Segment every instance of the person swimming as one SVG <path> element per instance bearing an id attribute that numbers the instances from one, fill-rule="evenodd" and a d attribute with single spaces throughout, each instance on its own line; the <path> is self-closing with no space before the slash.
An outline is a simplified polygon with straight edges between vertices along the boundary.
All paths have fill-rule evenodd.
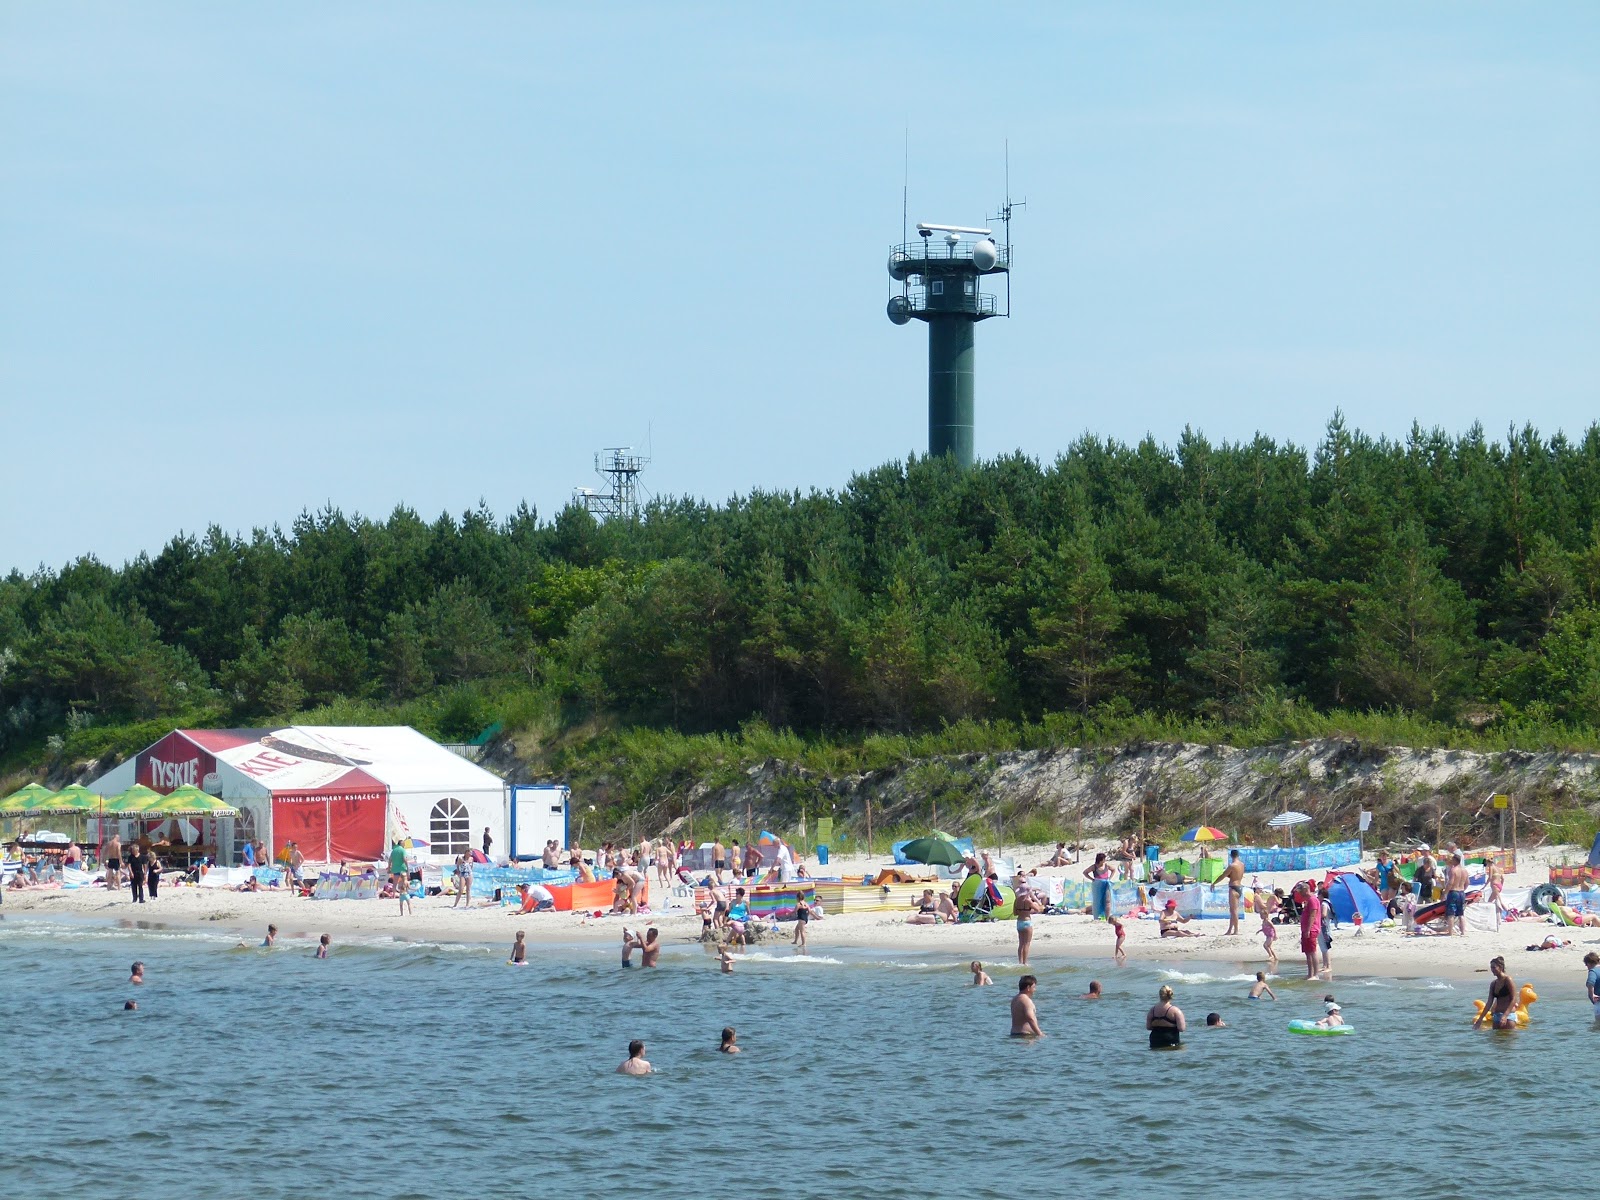
<path id="1" fill-rule="evenodd" d="M 719 1052 L 726 1054 L 734 1054 L 741 1053 L 742 1049 L 736 1043 L 736 1030 L 730 1026 L 722 1030 Z"/>
<path id="2" fill-rule="evenodd" d="M 1099 1000 L 1103 998 L 1102 986 L 1099 980 L 1091 980 L 1088 986 L 1088 991 L 1079 998 L 1089 1000 Z"/>
<path id="3" fill-rule="evenodd" d="M 970 963 L 970 968 L 973 975 L 973 986 L 988 986 L 992 984 L 992 979 L 984 969 L 981 961 L 975 960 Z"/>
<path id="4" fill-rule="evenodd" d="M 1266 973 L 1258 971 L 1247 998 L 1253 1000 L 1259 1000 L 1264 996 L 1269 999 L 1276 1000 L 1275 994 L 1266 981 Z"/>

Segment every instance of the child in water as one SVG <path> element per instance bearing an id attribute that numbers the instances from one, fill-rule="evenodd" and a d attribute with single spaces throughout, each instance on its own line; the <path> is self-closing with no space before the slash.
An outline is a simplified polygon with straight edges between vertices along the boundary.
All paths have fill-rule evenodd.
<path id="1" fill-rule="evenodd" d="M 1278 960 L 1275 948 L 1275 943 L 1277 936 L 1276 929 L 1271 920 L 1270 913 L 1263 912 L 1261 918 L 1261 932 L 1263 939 L 1264 949 L 1267 955 L 1270 969 L 1275 972 L 1278 965 Z"/>
<path id="2" fill-rule="evenodd" d="M 734 961 L 728 948 L 725 946 L 721 948 L 719 959 L 722 974 L 729 974 L 733 973 L 734 967 Z"/>
<path id="3" fill-rule="evenodd" d="M 736 1030 L 732 1027 L 725 1027 L 722 1032 L 719 1052 L 727 1054 L 734 1054 L 741 1053 L 742 1049 L 736 1043 Z"/>
<path id="4" fill-rule="evenodd" d="M 973 975 L 973 986 L 987 986 L 992 985 L 992 978 L 984 971 L 982 962 L 975 960 L 970 963 L 970 968 Z"/>
<path id="5" fill-rule="evenodd" d="M 1115 916 L 1108 916 L 1108 921 L 1115 934 L 1114 957 L 1117 962 L 1124 962 L 1126 958 L 1124 947 L 1126 932 L 1125 928 L 1121 920 Z"/>
<path id="6" fill-rule="evenodd" d="M 1266 973 L 1257 971 L 1256 980 L 1252 986 L 1247 998 L 1253 1000 L 1260 1000 L 1264 994 L 1266 998 L 1276 1001 L 1276 996 L 1266 982 Z"/>
<path id="7" fill-rule="evenodd" d="M 276 924 L 270 924 L 267 928 L 266 936 L 261 944 L 262 948 L 270 948 L 274 947 L 278 931 Z"/>
<path id="8" fill-rule="evenodd" d="M 331 939 L 329 935 L 325 934 L 320 936 L 319 943 L 315 956 L 318 959 L 324 959 L 328 958 Z"/>
<path id="9" fill-rule="evenodd" d="M 511 965 L 526 965 L 526 956 L 525 931 L 519 931 L 515 935 L 514 943 L 508 960 Z"/>

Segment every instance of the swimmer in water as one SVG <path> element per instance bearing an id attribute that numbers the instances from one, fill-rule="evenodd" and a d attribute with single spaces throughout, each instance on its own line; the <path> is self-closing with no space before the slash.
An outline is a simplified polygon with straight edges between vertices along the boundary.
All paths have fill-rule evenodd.
<path id="1" fill-rule="evenodd" d="M 970 966 L 973 977 L 973 986 L 987 986 L 992 985 L 992 979 L 984 969 L 981 961 L 973 960 Z"/>
<path id="2" fill-rule="evenodd" d="M 129 983 L 133 985 L 141 985 L 145 983 L 144 974 L 144 964 L 140 961 L 135 961 L 132 965 Z"/>
<path id="3" fill-rule="evenodd" d="M 1314 1023 L 1316 1028 L 1329 1029 L 1338 1027 L 1344 1024 L 1341 1007 L 1331 994 L 1324 997 L 1325 1017 Z"/>
<path id="4" fill-rule="evenodd" d="M 526 932 L 518 930 L 515 935 L 514 943 L 511 949 L 509 963 L 513 965 L 526 965 Z"/>
<path id="5" fill-rule="evenodd" d="M 125 1001 L 124 1007 L 124 1011 L 137 1011 L 138 1006 L 136 1001 L 130 999 Z"/>
<path id="6" fill-rule="evenodd" d="M 721 948 L 719 958 L 721 973 L 726 974 L 732 974 L 734 970 L 734 960 L 728 948 L 725 946 Z"/>
<path id="7" fill-rule="evenodd" d="M 315 954 L 316 959 L 327 959 L 329 954 L 329 949 L 331 942 L 330 934 L 322 934 L 319 939 L 319 944 Z"/>
<path id="8" fill-rule="evenodd" d="M 1227 1024 L 1222 1018 L 1220 1014 L 1215 1012 L 1207 1013 L 1204 1025 L 1208 1028 L 1226 1028 Z"/>
<path id="9" fill-rule="evenodd" d="M 1147 1012 L 1146 1025 L 1149 1036 L 1149 1045 L 1152 1050 L 1178 1048 L 1181 1044 L 1181 1035 L 1186 1029 L 1186 1020 L 1183 1013 L 1173 1002 L 1174 993 L 1170 986 L 1162 985 L 1158 993 L 1158 1003 Z"/>
<path id="10" fill-rule="evenodd" d="M 653 1066 L 644 1058 L 645 1044 L 642 1040 L 635 1039 L 630 1042 L 628 1047 L 629 1057 L 617 1068 L 616 1073 L 631 1075 L 642 1075 L 653 1073 Z"/>
<path id="11" fill-rule="evenodd" d="M 1102 987 L 1101 983 L 1096 980 L 1092 980 L 1088 986 L 1088 991 L 1079 998 L 1086 1000 L 1099 1000 L 1103 998 Z"/>
<path id="12" fill-rule="evenodd" d="M 719 1052 L 726 1054 L 734 1054 L 741 1053 L 742 1049 L 736 1043 L 736 1030 L 732 1027 L 725 1027 L 722 1031 Z"/>
<path id="13" fill-rule="evenodd" d="M 642 938 L 635 934 L 631 937 L 625 932 L 625 940 L 628 944 L 625 953 L 624 965 L 629 965 L 626 957 L 631 949 L 638 949 L 641 953 L 641 965 L 646 968 L 657 967 L 660 953 L 659 931 L 654 927 L 649 927 Z"/>
<path id="14" fill-rule="evenodd" d="M 1034 998 L 1037 982 L 1035 975 L 1029 974 L 1019 979 L 1018 992 L 1011 1002 L 1011 1023 L 1010 1036 L 1017 1038 L 1041 1038 L 1046 1036 L 1039 1024 Z"/>
<path id="15" fill-rule="evenodd" d="M 1247 998 L 1253 1000 L 1260 1000 L 1264 995 L 1267 999 L 1276 1000 L 1275 994 L 1267 983 L 1265 972 L 1258 971 Z"/>
<path id="16" fill-rule="evenodd" d="M 278 933 L 278 927 L 274 924 L 270 924 L 267 928 L 266 936 L 261 944 L 262 948 L 270 948 L 274 947 Z"/>

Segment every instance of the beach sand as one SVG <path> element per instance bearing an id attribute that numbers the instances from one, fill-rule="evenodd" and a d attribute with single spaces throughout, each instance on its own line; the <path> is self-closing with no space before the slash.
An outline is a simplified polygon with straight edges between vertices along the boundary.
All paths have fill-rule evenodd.
<path id="1" fill-rule="evenodd" d="M 155 902 L 135 906 L 125 891 L 113 898 L 102 889 L 7 891 L 0 913 L 6 918 L 62 919 L 221 931 L 258 943 L 270 922 L 279 926 L 281 941 L 330 933 L 335 945 L 349 939 L 509 945 L 516 930 L 526 930 L 529 946 L 620 945 L 622 930 L 658 925 L 669 947 L 697 941 L 701 924 L 684 898 L 675 898 L 675 907 L 634 917 L 572 913 L 517 914 L 513 908 L 490 904 L 452 908 L 449 896 L 416 900 L 413 913 L 400 916 L 395 900 L 310 901 L 273 893 L 242 894 L 223 889 L 168 886 Z M 1582 971 L 1581 955 L 1600 944 L 1600 929 L 1564 930 L 1575 945 L 1558 951 L 1528 952 L 1555 927 L 1536 919 L 1506 923 L 1492 933 L 1469 932 L 1467 937 L 1405 936 L 1398 929 L 1341 927 L 1335 934 L 1332 955 L 1334 979 L 1346 976 L 1471 978 L 1485 973 L 1489 958 L 1503 953 L 1517 978 L 1565 978 Z M 902 913 L 831 914 L 810 926 L 810 952 L 825 955 L 830 948 L 875 949 L 928 961 L 981 959 L 997 967 L 1015 967 L 1016 934 L 1012 923 L 908 926 Z M 1235 963 L 1248 972 L 1266 968 L 1257 919 L 1245 913 L 1240 936 L 1225 936 L 1226 921 L 1209 919 L 1189 924 L 1201 937 L 1160 940 L 1154 920 L 1127 920 L 1126 952 L 1131 960 L 1169 963 L 1181 970 L 1184 962 Z M 1107 924 L 1081 915 L 1037 918 L 1031 958 L 1034 965 L 1111 958 L 1114 933 Z M 1519 871 L 1507 878 L 1508 889 L 1546 882 L 1550 862 L 1584 860 L 1586 849 L 1557 847 L 1519 853 Z M 1279 976 L 1287 980 L 1305 976 L 1296 928 L 1283 926 L 1278 934 Z M 828 870 L 849 877 L 876 872 L 883 858 L 835 856 Z M 1280 887 L 1319 872 L 1259 874 L 1263 887 Z M 1050 855 L 1049 847 L 1026 847 L 1019 860 L 1030 868 Z M 763 951 L 787 953 L 792 923 L 784 922 L 782 939 L 764 943 Z M 1040 872 L 1076 878 L 1093 858 L 1091 853 L 1077 866 Z"/>

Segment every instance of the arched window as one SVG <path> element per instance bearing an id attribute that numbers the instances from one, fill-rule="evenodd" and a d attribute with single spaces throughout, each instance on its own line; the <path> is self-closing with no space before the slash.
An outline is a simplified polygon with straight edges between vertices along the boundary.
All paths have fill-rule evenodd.
<path id="1" fill-rule="evenodd" d="M 434 805 L 430 814 L 430 850 L 432 854 L 454 856 L 465 854 L 470 851 L 471 833 L 470 815 L 465 805 L 455 798 L 445 798 Z"/>

